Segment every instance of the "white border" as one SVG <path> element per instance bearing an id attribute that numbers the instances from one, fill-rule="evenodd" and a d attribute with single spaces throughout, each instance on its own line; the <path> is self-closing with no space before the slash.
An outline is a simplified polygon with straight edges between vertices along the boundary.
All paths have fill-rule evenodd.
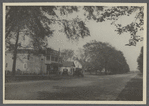
<path id="1" fill-rule="evenodd" d="M 147 82 L 147 48 L 147 3 L 104 3 L 94 2 L 96 3 L 88 2 L 79 2 L 81 3 L 75 2 L 76 3 L 72 2 L 43 2 L 26 2 L 22 3 L 22 2 L 20 3 L 3 3 L 3 103 L 6 104 L 146 104 L 146 100 L 147 96 L 146 94 Z M 143 101 L 80 101 L 70 100 L 72 101 L 65 100 L 61 101 L 63 100 L 5 100 L 5 66 L 5 41 L 5 14 L 6 6 L 54 6 L 52 5 L 61 6 L 63 5 L 68 6 L 66 5 L 73 6 L 144 6 L 144 42 L 144 53 L 143 58 L 144 62 L 143 71 Z"/>

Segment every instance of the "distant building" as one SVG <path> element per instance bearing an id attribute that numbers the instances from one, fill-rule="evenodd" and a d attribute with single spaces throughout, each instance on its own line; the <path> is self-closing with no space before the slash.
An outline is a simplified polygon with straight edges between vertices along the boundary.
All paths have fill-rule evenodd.
<path id="1" fill-rule="evenodd" d="M 29 49 L 18 49 L 16 64 L 16 73 L 19 72 L 22 74 L 24 73 L 33 74 L 46 74 L 46 75 L 50 74 L 54 74 L 58 71 L 58 67 L 60 67 L 62 62 L 61 60 L 62 60 L 59 54 L 59 51 L 57 51 L 49 48 L 47 49 L 42 51 L 38 51 Z M 11 51 L 6 51 L 5 56 L 5 66 L 6 74 L 12 71 L 13 57 L 13 52 Z"/>
<path id="2" fill-rule="evenodd" d="M 80 64 L 81 63 L 76 60 L 73 61 L 66 61 L 62 62 L 62 67 L 60 67 L 60 73 L 62 74 L 65 69 L 69 70 L 68 71 L 68 75 L 73 75 L 73 74 L 77 67 L 78 68 L 82 68 L 82 65 Z"/>

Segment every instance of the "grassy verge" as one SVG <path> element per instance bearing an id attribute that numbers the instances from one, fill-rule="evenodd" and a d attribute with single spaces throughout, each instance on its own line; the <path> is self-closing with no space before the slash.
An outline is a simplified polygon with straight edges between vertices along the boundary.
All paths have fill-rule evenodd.
<path id="1" fill-rule="evenodd" d="M 117 98 L 117 100 L 128 101 L 142 101 L 143 99 L 143 77 L 141 73 L 138 74 L 138 75 L 130 80 L 122 91 Z"/>
<path id="2" fill-rule="evenodd" d="M 65 76 L 61 75 L 16 75 L 15 78 L 12 78 L 12 76 L 5 76 L 5 81 L 6 83 L 15 82 L 27 81 L 31 81 L 46 80 L 56 80 L 67 79 L 80 78 L 76 76 L 75 77 L 71 76 L 63 75 Z"/>
<path id="3" fill-rule="evenodd" d="M 6 84 L 8 82 L 16 82 L 25 81 L 38 80 L 58 80 L 62 78 L 59 76 L 54 75 L 50 76 L 44 75 L 19 75 L 17 76 L 14 77 L 16 78 L 12 78 L 12 76 L 5 76 L 5 80 Z"/>

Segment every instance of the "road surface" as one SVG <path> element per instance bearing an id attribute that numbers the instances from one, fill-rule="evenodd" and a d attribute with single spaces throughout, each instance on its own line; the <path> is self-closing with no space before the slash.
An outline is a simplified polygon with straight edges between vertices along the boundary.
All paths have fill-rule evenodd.
<path id="1" fill-rule="evenodd" d="M 32 81 L 20 82 L 6 83 L 5 86 L 5 99 L 8 100 L 116 100 L 116 99 L 120 93 L 125 87 L 128 81 L 135 77 L 138 74 L 136 73 L 127 73 L 127 74 L 107 75 L 102 76 L 90 75 L 85 75 L 82 79 L 82 77 L 77 78 L 77 77 L 70 79 L 52 80 Z"/>

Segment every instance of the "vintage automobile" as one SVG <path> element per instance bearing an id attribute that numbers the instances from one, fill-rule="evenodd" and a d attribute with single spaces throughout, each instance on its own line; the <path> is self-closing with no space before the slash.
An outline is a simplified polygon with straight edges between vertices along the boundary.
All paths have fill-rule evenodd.
<path id="1" fill-rule="evenodd" d="M 63 71 L 62 75 L 68 75 L 68 69 L 63 69 Z"/>
<path id="2" fill-rule="evenodd" d="M 73 76 L 79 76 L 84 77 L 83 70 L 80 68 L 76 68 L 73 74 Z"/>

